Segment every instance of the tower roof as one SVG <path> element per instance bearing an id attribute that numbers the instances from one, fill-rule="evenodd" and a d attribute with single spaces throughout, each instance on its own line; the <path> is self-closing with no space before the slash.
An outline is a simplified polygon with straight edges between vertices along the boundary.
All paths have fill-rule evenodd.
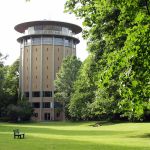
<path id="1" fill-rule="evenodd" d="M 69 28 L 76 34 L 80 33 L 82 30 L 83 29 L 79 26 L 71 23 L 69 23 L 58 21 L 43 20 L 41 21 L 36 21 L 26 22 L 19 24 L 14 27 L 16 31 L 21 32 L 19 33 L 24 33 L 26 29 L 29 29 L 27 28 L 33 26 L 38 25 L 54 25 L 61 26 Z"/>

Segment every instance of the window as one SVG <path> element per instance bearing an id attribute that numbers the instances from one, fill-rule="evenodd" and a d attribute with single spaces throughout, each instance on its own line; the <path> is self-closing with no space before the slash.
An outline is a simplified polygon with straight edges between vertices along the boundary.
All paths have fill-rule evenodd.
<path id="1" fill-rule="evenodd" d="M 47 69 L 48 71 L 48 67 L 47 65 Z"/>
<path id="2" fill-rule="evenodd" d="M 43 97 L 52 97 L 52 91 L 43 91 Z"/>
<path id="3" fill-rule="evenodd" d="M 34 92 L 32 92 L 32 97 L 40 97 L 40 92 L 38 91 Z"/>
<path id="4" fill-rule="evenodd" d="M 43 108 L 50 108 L 50 102 L 43 102 Z"/>
<path id="5" fill-rule="evenodd" d="M 58 56 L 58 60 L 59 62 L 59 58 Z"/>
<path id="6" fill-rule="evenodd" d="M 36 60 L 37 62 L 37 58 L 36 56 Z"/>
<path id="7" fill-rule="evenodd" d="M 47 59 L 48 61 L 48 56 Z"/>
<path id="8" fill-rule="evenodd" d="M 36 69 L 37 71 L 37 67 L 36 65 Z"/>
<path id="9" fill-rule="evenodd" d="M 56 115 L 57 118 L 61 117 L 60 116 L 60 112 L 57 112 Z"/>
<path id="10" fill-rule="evenodd" d="M 25 97 L 29 97 L 29 92 L 26 92 L 24 93 Z"/>
<path id="11" fill-rule="evenodd" d="M 63 38 L 55 38 L 54 41 L 54 45 L 64 45 L 64 43 Z"/>
<path id="12" fill-rule="evenodd" d="M 35 27 L 34 25 L 34 30 L 43 30 L 43 26 L 41 25 L 36 25 Z"/>
<path id="13" fill-rule="evenodd" d="M 70 40 L 66 39 L 65 40 L 65 46 L 70 47 L 72 47 L 72 42 Z"/>
<path id="14" fill-rule="evenodd" d="M 52 44 L 53 42 L 52 38 L 50 37 L 43 37 L 42 39 L 42 43 L 45 44 Z M 47 49 L 48 49 L 48 48 L 47 47 Z"/>
<path id="15" fill-rule="evenodd" d="M 62 108 L 63 107 L 61 103 L 59 102 L 54 102 L 54 108 Z"/>
<path id="16" fill-rule="evenodd" d="M 40 103 L 38 102 L 34 102 L 33 104 L 32 102 L 32 107 L 35 108 L 40 108 Z"/>
<path id="17" fill-rule="evenodd" d="M 41 38 L 34 38 L 33 37 L 32 42 L 33 45 L 37 45 L 41 44 Z M 37 52 L 37 49 L 36 50 Z"/>
<path id="18" fill-rule="evenodd" d="M 49 76 L 47 74 L 47 80 Z"/>

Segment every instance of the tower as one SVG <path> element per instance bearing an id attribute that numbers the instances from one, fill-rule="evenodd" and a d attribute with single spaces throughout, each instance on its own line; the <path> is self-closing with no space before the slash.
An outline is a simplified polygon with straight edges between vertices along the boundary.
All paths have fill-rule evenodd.
<path id="1" fill-rule="evenodd" d="M 23 34 L 24 35 L 20 37 L 16 40 L 20 43 L 20 76 L 19 85 L 21 92 L 29 101 L 32 105 L 34 109 L 34 115 L 31 119 L 40 121 L 47 120 L 63 120 L 63 112 L 54 111 L 61 105 L 59 103 L 54 101 L 54 91 L 55 93 L 54 81 L 56 78 L 56 74 L 59 70 L 64 57 L 71 55 L 76 55 L 76 46 L 79 42 L 78 38 L 76 38 L 76 34 L 80 33 L 82 31 L 81 27 L 74 24 L 64 22 L 56 21 L 51 21 L 46 20 L 42 21 L 35 21 L 22 23 L 15 26 L 15 30 Z"/>

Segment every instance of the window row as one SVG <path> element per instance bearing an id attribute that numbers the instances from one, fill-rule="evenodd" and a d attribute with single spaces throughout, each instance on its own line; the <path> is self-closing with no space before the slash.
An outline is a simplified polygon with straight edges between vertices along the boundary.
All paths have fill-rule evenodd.
<path id="1" fill-rule="evenodd" d="M 25 46 L 33 44 L 31 45 L 49 44 L 53 44 L 53 38 L 51 37 L 44 37 L 42 38 L 36 38 L 28 39 L 24 40 L 24 42 Z M 67 39 L 64 40 L 63 38 L 54 38 L 54 45 L 62 45 L 70 47 L 74 46 L 72 47 L 75 48 L 75 44 L 77 44 L 71 40 Z"/>
<path id="2" fill-rule="evenodd" d="M 34 102 L 33 104 L 32 102 L 32 107 L 35 108 L 52 108 L 52 106 L 53 106 L 51 102 L 45 102 L 41 103 L 42 107 L 41 105 L 40 107 L 40 102 Z"/>
<path id="3" fill-rule="evenodd" d="M 32 93 L 32 97 L 52 97 L 52 91 L 43 91 L 41 94 L 40 91 L 35 91 L 33 92 Z M 25 93 L 25 97 L 29 97 L 29 92 L 25 92 L 24 95 Z"/>
<path id="4" fill-rule="evenodd" d="M 53 108 L 53 103 L 51 102 L 45 102 L 39 103 L 41 102 L 33 102 L 32 105 L 33 108 Z M 59 102 L 54 102 L 54 108 L 61 108 L 64 106 Z"/>

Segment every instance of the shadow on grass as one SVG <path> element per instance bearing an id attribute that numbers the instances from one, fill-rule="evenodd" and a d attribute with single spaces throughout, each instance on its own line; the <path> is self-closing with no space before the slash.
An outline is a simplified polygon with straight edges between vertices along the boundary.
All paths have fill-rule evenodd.
<path id="1" fill-rule="evenodd" d="M 125 135 L 131 133 L 131 131 L 119 131 L 103 130 L 81 130 L 71 129 L 69 130 L 65 129 L 61 130 L 63 129 L 46 128 L 36 128 L 29 126 L 31 127 L 27 126 L 26 127 L 18 126 L 14 126 L 16 127 L 11 126 L 11 127 L 6 126 L 2 128 L 0 128 L 2 132 L 11 132 L 15 129 L 19 129 L 22 132 L 27 133 L 44 134 L 57 135 L 74 136 L 110 136 Z"/>
<path id="2" fill-rule="evenodd" d="M 150 138 L 150 133 L 145 133 L 147 134 L 133 136 L 128 136 L 131 138 Z"/>

